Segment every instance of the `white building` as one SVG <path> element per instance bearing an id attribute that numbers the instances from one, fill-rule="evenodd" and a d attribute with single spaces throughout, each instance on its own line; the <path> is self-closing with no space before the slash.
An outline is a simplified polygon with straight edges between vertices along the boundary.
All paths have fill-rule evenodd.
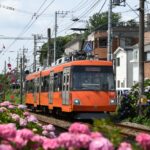
<path id="1" fill-rule="evenodd" d="M 133 84 L 137 83 L 139 80 L 139 48 L 138 44 L 137 44 L 133 46 L 133 60 L 132 58 L 131 62 L 133 65 Z M 150 78 L 150 43 L 145 43 L 144 48 L 144 54 L 145 58 L 144 69 L 145 78 Z"/>
<path id="2" fill-rule="evenodd" d="M 114 67 L 116 78 L 116 88 L 125 88 L 130 87 L 132 86 L 133 78 L 132 73 L 133 75 L 133 66 L 131 62 L 130 62 L 132 59 L 132 53 L 133 49 L 131 48 L 126 48 L 118 47 L 114 53 L 115 63 L 115 67 Z"/>
<path id="3" fill-rule="evenodd" d="M 139 80 L 139 51 L 138 44 L 137 44 L 133 46 L 133 59 L 130 61 L 133 65 L 133 84 L 137 83 Z"/>
<path id="4" fill-rule="evenodd" d="M 81 50 L 82 42 L 81 38 L 80 37 L 78 38 L 73 40 L 69 42 L 65 45 L 65 54 L 68 55 L 73 52 Z"/>

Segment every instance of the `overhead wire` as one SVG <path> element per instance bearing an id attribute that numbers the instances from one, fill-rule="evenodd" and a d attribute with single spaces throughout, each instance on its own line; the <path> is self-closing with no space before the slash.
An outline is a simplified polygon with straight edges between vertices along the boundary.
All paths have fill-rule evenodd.
<path id="1" fill-rule="evenodd" d="M 37 15 L 46 2 L 48 0 L 45 0 L 38 9 L 36 13 L 34 13 L 27 25 L 23 28 L 22 32 L 18 35 L 18 38 L 24 34 L 24 33 L 28 31 L 33 24 L 46 10 L 55 0 L 53 0 L 46 6 L 48 7 L 44 7 L 46 8 L 38 15 Z M 7 48 L 7 51 L 17 40 L 16 38 Z M 33 19 L 33 16 L 37 16 L 34 20 Z M 32 23 L 32 19 L 33 21 Z M 5 51 L 6 53 L 6 50 Z"/>
<path id="2" fill-rule="evenodd" d="M 92 9 L 101 1 L 99 0 L 98 0 L 89 8 L 87 9 L 89 10 L 85 10 L 79 17 L 77 17 L 79 20 L 83 17 Z M 63 29 L 57 33 L 60 33 L 69 29 L 70 29 L 70 27 L 74 25 L 76 22 L 75 22 L 71 24 L 64 29 Z"/>
<path id="3" fill-rule="evenodd" d="M 46 8 L 40 13 L 36 19 L 36 20 L 35 19 L 33 23 L 32 21 L 32 23 L 29 27 L 28 30 L 30 28 L 37 19 L 51 6 L 49 5 L 53 5 L 51 4 L 56 0 L 52 0 L 47 6 L 48 7 L 44 7 Z"/>
<path id="4" fill-rule="evenodd" d="M 136 12 L 138 10 L 134 10 L 125 0 L 125 4 L 138 16 L 140 15 Z"/>

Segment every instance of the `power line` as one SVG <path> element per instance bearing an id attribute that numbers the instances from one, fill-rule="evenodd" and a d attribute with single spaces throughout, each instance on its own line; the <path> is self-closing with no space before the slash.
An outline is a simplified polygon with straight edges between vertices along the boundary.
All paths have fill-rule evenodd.
<path id="1" fill-rule="evenodd" d="M 89 9 L 85 11 L 78 17 L 77 17 L 79 20 L 83 17 L 92 9 L 101 1 L 99 0 L 98 0 L 89 8 L 87 8 Z M 63 29 L 57 33 L 60 33 L 66 30 L 71 29 L 69 28 L 75 24 L 75 22 L 71 24 L 67 27 L 68 28 Z"/>
<path id="2" fill-rule="evenodd" d="M 104 7 L 105 3 L 106 5 L 107 0 L 104 0 L 104 2 L 100 9 L 98 13 L 100 13 Z"/>
<path id="3" fill-rule="evenodd" d="M 37 11 L 37 12 L 33 14 L 33 15 L 27 25 L 24 27 L 23 31 L 18 35 L 18 37 L 22 36 L 24 33 L 28 31 L 33 24 L 46 10 L 55 0 L 53 0 L 47 6 L 39 15 L 37 15 L 45 3 L 46 3 L 47 0 L 46 0 L 41 5 Z M 17 40 L 14 40 L 8 47 L 7 49 L 9 49 Z M 31 23 L 31 21 L 33 20 L 33 16 L 37 16 L 34 21 Z M 31 23 L 31 24 L 30 23 Z M 5 51 L 6 52 L 6 51 Z"/>
<path id="4" fill-rule="evenodd" d="M 125 1 L 126 5 L 138 16 L 140 15 L 135 11 L 137 10 L 135 10 Z"/>

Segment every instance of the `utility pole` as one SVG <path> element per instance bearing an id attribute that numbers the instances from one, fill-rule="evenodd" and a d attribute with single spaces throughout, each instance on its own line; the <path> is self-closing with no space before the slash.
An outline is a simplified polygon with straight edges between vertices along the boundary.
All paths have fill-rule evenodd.
<path id="1" fill-rule="evenodd" d="M 20 102 L 22 105 L 23 99 L 23 70 L 22 68 L 23 64 L 22 66 L 23 62 L 22 56 L 20 59 Z"/>
<path id="2" fill-rule="evenodd" d="M 6 75 L 6 60 L 4 63 L 4 75 Z"/>
<path id="3" fill-rule="evenodd" d="M 17 62 L 16 66 L 17 64 L 16 69 L 16 78 L 18 82 L 19 75 L 18 77 L 19 68 L 18 70 L 19 66 L 19 53 L 17 53 L 17 59 L 16 57 L 17 61 Z"/>
<path id="4" fill-rule="evenodd" d="M 55 31 L 54 44 L 54 64 L 56 60 L 56 44 L 57 30 L 57 11 L 55 11 Z"/>
<path id="5" fill-rule="evenodd" d="M 33 52 L 34 57 L 33 70 L 33 72 L 36 72 L 36 57 L 37 49 L 36 51 L 37 43 L 36 39 L 37 41 L 36 37 L 37 39 L 36 35 L 32 35 L 34 36 L 34 54 Z"/>
<path id="6" fill-rule="evenodd" d="M 47 66 L 51 65 L 51 53 L 52 55 L 50 46 L 51 36 L 51 29 L 49 27 L 47 31 L 48 41 L 48 49 L 47 62 Z"/>
<path id="7" fill-rule="evenodd" d="M 107 47 L 107 60 L 110 61 L 112 60 L 112 0 L 109 0 L 109 4 L 108 17 L 108 32 Z"/>
<path id="8" fill-rule="evenodd" d="M 23 60 L 22 64 L 22 68 L 23 70 L 22 69 L 23 75 L 23 82 L 24 80 L 24 75 L 25 63 L 25 48 L 23 46 L 22 56 Z"/>
<path id="9" fill-rule="evenodd" d="M 139 114 L 141 115 L 142 110 L 141 109 L 141 99 L 144 93 L 144 4 L 145 0 L 139 0 L 139 6 L 140 4 L 139 9 L 139 85 L 140 95 Z"/>
<path id="10" fill-rule="evenodd" d="M 57 27 L 58 29 L 57 20 L 57 15 L 63 15 L 63 18 L 65 14 L 66 16 L 69 12 L 70 14 L 70 11 L 55 11 L 55 30 L 54 43 L 54 62 L 53 60 L 54 64 L 56 60 L 56 53 L 57 45 L 56 44 L 57 40 L 56 42 L 57 34 Z"/>

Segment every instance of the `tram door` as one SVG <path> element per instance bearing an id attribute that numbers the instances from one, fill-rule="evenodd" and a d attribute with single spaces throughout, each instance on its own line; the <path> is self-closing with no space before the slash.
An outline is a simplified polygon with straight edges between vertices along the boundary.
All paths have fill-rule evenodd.
<path id="1" fill-rule="evenodd" d="M 49 89 L 49 103 L 52 104 L 53 102 L 53 98 L 54 86 L 53 87 L 54 83 L 54 72 L 52 72 L 54 71 L 50 72 L 50 76 Z"/>
<path id="2" fill-rule="evenodd" d="M 40 91 L 40 78 L 36 78 L 34 81 L 34 104 L 36 105 L 40 105 L 40 93 L 39 95 Z"/>
<path id="3" fill-rule="evenodd" d="M 68 68 L 64 68 L 63 73 L 62 88 L 62 104 L 67 105 L 71 104 L 69 103 L 70 95 L 70 67 L 66 67 Z"/>

